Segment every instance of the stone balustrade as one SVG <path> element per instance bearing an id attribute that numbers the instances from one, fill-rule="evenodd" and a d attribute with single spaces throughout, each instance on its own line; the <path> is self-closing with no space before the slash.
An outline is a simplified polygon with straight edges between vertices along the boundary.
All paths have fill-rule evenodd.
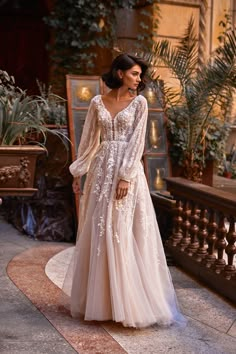
<path id="1" fill-rule="evenodd" d="M 166 248 L 171 254 L 175 261 L 187 271 L 191 273 L 221 294 L 233 301 L 236 302 L 236 255 L 236 194 L 220 190 L 209 186 L 194 182 L 178 177 L 166 178 L 167 189 L 175 199 L 176 203 L 174 210 L 173 230 L 166 244 Z"/>

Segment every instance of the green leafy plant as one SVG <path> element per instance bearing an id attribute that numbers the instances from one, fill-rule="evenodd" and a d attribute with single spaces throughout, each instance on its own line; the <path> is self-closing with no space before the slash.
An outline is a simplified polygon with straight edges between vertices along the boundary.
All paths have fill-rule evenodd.
<path id="1" fill-rule="evenodd" d="M 233 29 L 232 20 L 232 13 L 229 13 L 225 11 L 224 18 L 224 20 L 222 20 L 219 22 L 219 26 L 222 30 L 219 35 L 217 39 L 218 39 L 219 43 L 223 43 L 225 39 L 225 36 L 227 32 Z"/>
<path id="2" fill-rule="evenodd" d="M 40 115 L 43 119 L 45 123 L 50 125 L 50 124 L 59 126 L 68 124 L 67 123 L 66 110 L 66 100 L 60 96 L 53 93 L 51 85 L 47 86 L 37 80 L 37 82 L 40 94 L 41 95 L 37 96 L 39 108 L 40 108 Z"/>
<path id="3" fill-rule="evenodd" d="M 44 130 L 43 122 L 38 120 L 38 118 L 34 115 L 36 102 L 30 99 L 30 97 L 24 97 L 19 97 L 11 98 L 11 100 L 5 100 L 3 101 L 0 97 L 0 145 L 11 145 L 23 142 L 26 135 L 29 137 L 33 130 L 44 134 L 45 128 Z"/>
<path id="4" fill-rule="evenodd" d="M 219 175 L 229 178 L 235 179 L 236 177 L 236 146 L 234 143 L 233 145 L 230 152 L 229 153 L 225 153 L 223 158 L 222 163 L 220 166 L 219 173 Z"/>
<path id="5" fill-rule="evenodd" d="M 79 74 L 90 74 L 95 65 L 96 49 L 101 48 L 113 49 L 116 38 L 116 19 L 115 12 L 119 9 L 143 9 L 142 13 L 145 20 L 139 23 L 138 43 L 150 45 L 151 38 L 150 33 L 154 26 L 158 26 L 158 19 L 153 22 L 152 13 L 146 9 L 146 5 L 157 4 L 160 0 L 115 0 L 107 1 L 103 0 L 99 2 L 92 0 L 56 0 L 53 11 L 44 20 L 53 29 L 53 42 L 50 48 L 52 54 L 52 58 L 57 68 L 70 73 Z"/>
<path id="6" fill-rule="evenodd" d="M 206 63 L 201 68 L 198 64 L 198 41 L 195 32 L 193 19 L 191 18 L 184 34 L 177 46 L 173 46 L 169 40 L 162 40 L 157 42 L 153 49 L 153 53 L 148 55 L 148 60 L 155 67 L 161 63 L 167 66 L 178 83 L 178 87 L 165 83 L 162 86 L 165 99 L 165 111 L 167 116 L 170 145 L 170 154 L 173 161 L 185 167 L 185 177 L 197 180 L 201 180 L 202 171 L 205 166 L 207 160 L 214 160 L 222 158 L 225 148 L 225 142 L 230 129 L 229 120 L 230 112 L 228 109 L 232 97 L 232 93 L 236 87 L 236 34 L 233 30 L 226 33 L 224 39 Z M 159 83 L 154 70 L 151 74 L 153 81 L 154 88 L 159 89 Z"/>
<path id="7" fill-rule="evenodd" d="M 44 118 L 42 112 L 42 99 L 27 96 L 25 92 L 15 86 L 14 78 L 8 75 L 8 73 L 4 71 L 0 71 L 0 145 L 19 145 L 32 143 L 41 145 L 45 145 L 46 137 L 47 133 L 58 135 L 63 141 L 68 140 L 66 134 L 59 130 L 51 130 L 46 127 Z"/>

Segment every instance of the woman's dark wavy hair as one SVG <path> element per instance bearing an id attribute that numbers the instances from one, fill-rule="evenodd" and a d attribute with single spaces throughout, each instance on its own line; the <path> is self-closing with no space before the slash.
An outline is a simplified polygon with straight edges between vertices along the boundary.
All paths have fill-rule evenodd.
<path id="1" fill-rule="evenodd" d="M 142 91 L 145 87 L 144 77 L 148 67 L 147 63 L 142 59 L 129 54 L 119 54 L 113 61 L 110 68 L 109 72 L 103 74 L 101 79 L 105 82 L 106 86 L 112 89 L 119 88 L 123 85 L 122 81 L 119 77 L 117 71 L 120 70 L 125 71 L 131 69 L 134 65 L 138 65 L 142 68 L 141 69 L 142 72 L 140 76 L 141 80 L 139 84 L 137 89 L 138 91 Z"/>

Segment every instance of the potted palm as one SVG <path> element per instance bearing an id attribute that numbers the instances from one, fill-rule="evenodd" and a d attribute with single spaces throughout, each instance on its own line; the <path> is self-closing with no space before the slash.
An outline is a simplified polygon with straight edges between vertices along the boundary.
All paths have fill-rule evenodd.
<path id="1" fill-rule="evenodd" d="M 173 164 L 178 165 L 182 176 L 195 181 L 202 182 L 204 173 L 209 161 L 222 161 L 225 150 L 225 145 L 230 129 L 229 118 L 233 92 L 236 86 L 236 33 L 232 30 L 226 33 L 222 42 L 205 64 L 199 65 L 198 58 L 198 41 L 195 32 L 193 19 L 190 19 L 187 29 L 176 47 L 169 40 L 160 40 L 154 45 L 152 53 L 147 57 L 151 64 L 155 67 L 162 63 L 170 69 L 171 73 L 178 83 L 177 88 L 164 82 L 161 88 L 165 98 L 165 110 L 167 118 L 169 140 L 170 144 L 170 156 Z M 159 92 L 160 86 L 154 69 L 151 74 L 153 89 Z M 206 183 L 211 185 L 211 179 Z"/>
<path id="2" fill-rule="evenodd" d="M 21 195 L 28 196 L 33 194 L 37 189 L 34 188 L 34 177 L 37 157 L 46 151 L 45 147 L 46 135 L 49 130 L 46 126 L 41 113 L 42 109 L 42 104 L 40 105 L 39 98 L 34 98 L 27 96 L 25 92 L 15 86 L 14 78 L 9 76 L 7 72 L 0 71 L 0 196 L 11 195 Z M 53 134 L 59 134 L 54 131 Z"/>

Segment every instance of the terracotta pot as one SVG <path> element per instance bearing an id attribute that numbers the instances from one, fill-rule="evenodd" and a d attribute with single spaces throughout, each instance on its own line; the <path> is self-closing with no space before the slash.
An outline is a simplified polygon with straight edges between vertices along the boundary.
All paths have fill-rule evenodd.
<path id="1" fill-rule="evenodd" d="M 214 166 L 214 162 L 213 160 L 209 160 L 208 162 L 207 160 L 206 166 L 203 171 L 202 179 L 202 183 L 206 185 L 213 186 L 213 182 Z"/>
<path id="2" fill-rule="evenodd" d="M 207 160 L 206 166 L 203 171 L 201 183 L 206 185 L 213 186 L 213 181 L 214 165 L 214 161 L 210 160 L 208 162 Z M 171 175 L 174 177 L 182 177 L 186 178 L 183 167 L 177 164 L 173 163 L 171 165 L 171 171 L 172 171 Z"/>
<path id="3" fill-rule="evenodd" d="M 223 174 L 223 177 L 231 179 L 232 177 L 232 172 L 228 172 L 226 170 Z"/>
<path id="4" fill-rule="evenodd" d="M 44 148 L 37 146 L 24 146 L 0 146 L 0 197 L 9 195 L 16 196 L 30 196 L 34 194 L 37 190 L 34 186 L 34 182 L 36 163 L 37 157 L 41 154 L 45 152 Z"/>

